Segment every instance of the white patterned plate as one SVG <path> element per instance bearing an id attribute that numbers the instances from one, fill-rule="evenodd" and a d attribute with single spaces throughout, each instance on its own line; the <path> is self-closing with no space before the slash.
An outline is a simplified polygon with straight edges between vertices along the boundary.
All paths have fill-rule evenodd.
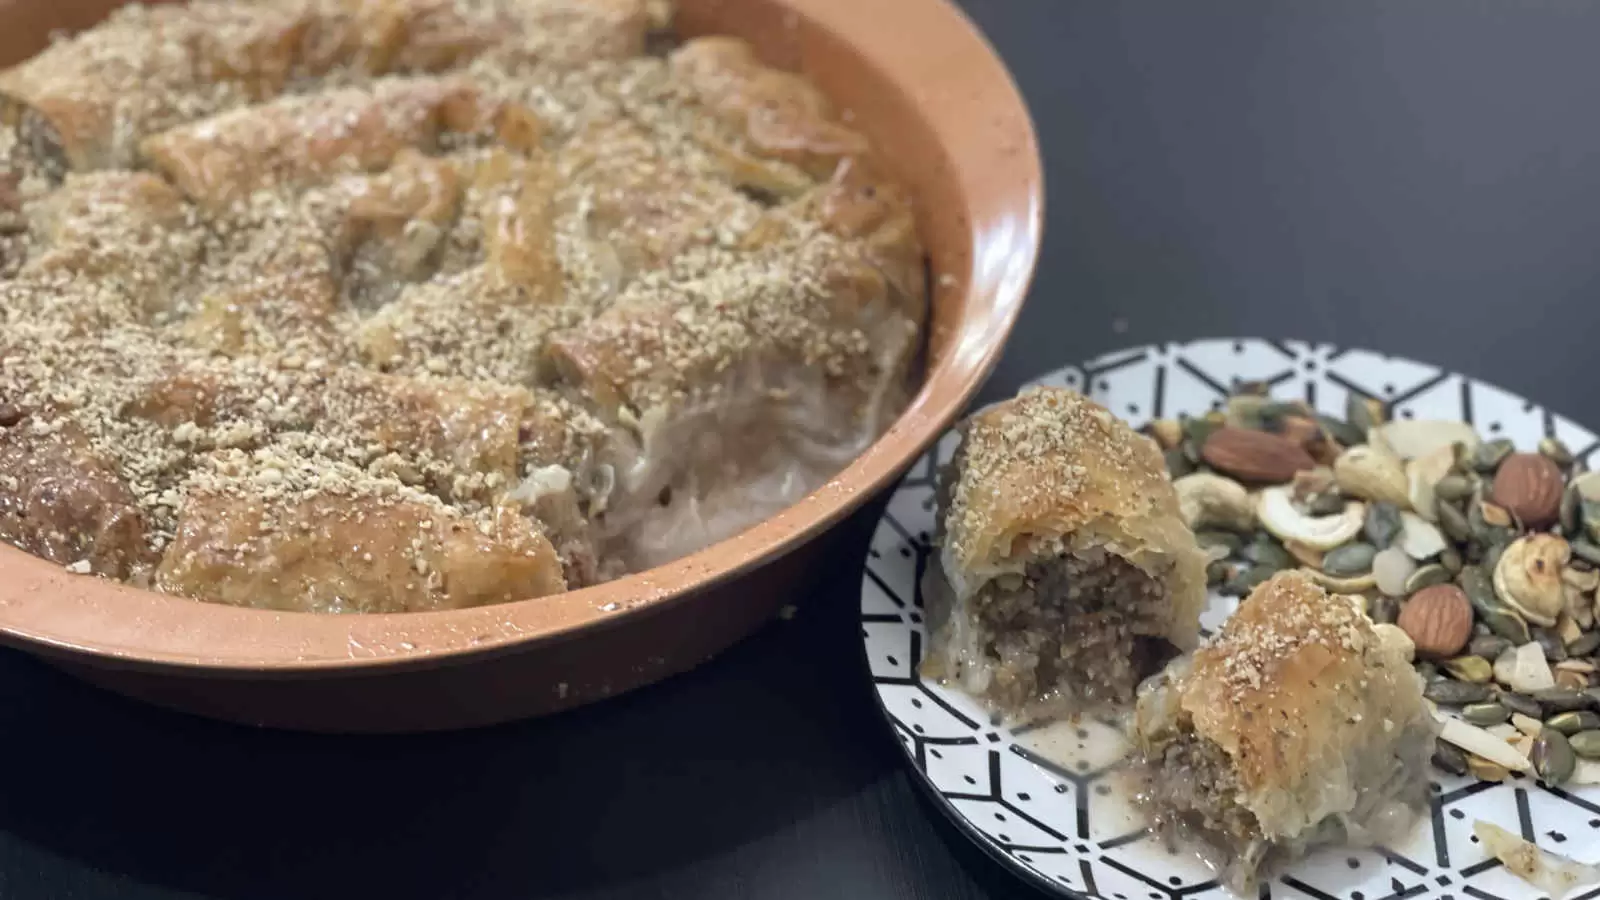
<path id="1" fill-rule="evenodd" d="M 926 637 L 917 586 L 929 556 L 934 520 L 934 474 L 954 450 L 955 437 L 948 433 L 913 468 L 895 492 L 873 538 L 863 582 L 861 618 L 867 660 L 881 706 L 922 781 L 958 824 L 1003 863 L 1049 891 L 1094 900 L 1175 900 L 1232 896 L 1195 857 L 1171 853 L 1146 833 L 1114 768 L 1125 748 L 1116 728 L 1095 721 L 1015 730 L 998 727 L 967 698 L 917 677 Z M 1054 372 L 1038 382 L 1082 390 L 1137 427 L 1157 416 L 1195 415 L 1220 406 L 1231 382 L 1268 381 L 1274 397 L 1306 400 L 1320 410 L 1339 415 L 1350 391 L 1386 401 L 1394 418 L 1450 418 L 1474 422 L 1484 434 L 1508 437 L 1525 449 L 1552 433 L 1594 466 L 1596 435 L 1506 391 L 1425 364 L 1332 346 L 1251 340 L 1207 340 L 1132 349 Z M 1548 789 L 1520 776 L 1497 786 L 1435 773 L 1432 813 L 1403 844 L 1374 850 L 1327 849 L 1262 887 L 1261 899 L 1380 900 L 1431 898 L 1443 900 L 1547 900 L 1484 853 L 1470 829 L 1473 819 L 1490 820 L 1547 848 L 1586 863 L 1600 862 L 1600 788 Z M 1201 625 L 1213 629 L 1231 610 L 1234 601 L 1215 595 Z M 1600 889 L 1586 887 L 1566 900 L 1600 898 Z"/>

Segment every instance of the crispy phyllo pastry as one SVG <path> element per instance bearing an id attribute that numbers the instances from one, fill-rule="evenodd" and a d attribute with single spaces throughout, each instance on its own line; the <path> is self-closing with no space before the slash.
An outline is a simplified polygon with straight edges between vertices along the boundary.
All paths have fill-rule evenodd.
<path id="1" fill-rule="evenodd" d="M 1146 804 L 1157 827 L 1176 840 L 1193 840 L 1233 887 L 1247 893 L 1259 874 L 1324 843 L 1377 844 L 1403 836 L 1427 802 L 1429 760 L 1437 728 L 1422 695 L 1422 682 L 1400 650 L 1380 639 L 1371 623 L 1348 598 L 1327 594 L 1304 574 L 1283 572 L 1255 589 L 1211 641 L 1142 688 L 1136 715 L 1136 736 Z"/>
<path id="2" fill-rule="evenodd" d="M 666 0 L 190 0 L 125 9 L 0 74 L 0 539 L 79 571 L 212 602 L 314 612 L 409 612 L 513 601 L 592 585 L 677 558 L 733 535 L 806 497 L 874 443 L 906 405 L 926 331 L 925 261 L 910 197 L 848 119 L 802 76 L 766 67 L 745 42 L 719 37 L 674 43 Z"/>
<path id="3" fill-rule="evenodd" d="M 938 558 L 925 583 L 934 635 L 924 672 L 972 695 L 1008 720 L 1019 722 L 1127 707 L 1140 681 L 1198 640 L 1198 617 L 1205 600 L 1205 558 L 1179 514 L 1176 498 L 1154 445 L 1096 403 L 1066 389 L 1036 388 L 976 413 L 962 427 L 962 442 L 942 476 Z"/>

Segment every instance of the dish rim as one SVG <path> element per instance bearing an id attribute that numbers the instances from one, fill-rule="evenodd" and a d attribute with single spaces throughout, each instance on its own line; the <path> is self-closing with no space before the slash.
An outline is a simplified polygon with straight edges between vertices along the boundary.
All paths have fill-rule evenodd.
<path id="1" fill-rule="evenodd" d="M 940 138 L 945 168 L 936 178 L 968 204 L 962 229 L 966 271 L 953 272 L 960 293 L 947 301 L 963 307 L 951 325 L 943 355 L 927 372 L 913 399 L 888 430 L 851 464 L 800 502 L 727 539 L 667 564 L 574 592 L 459 610 L 345 616 L 239 608 L 153 592 L 96 577 L 71 574 L 61 566 L 0 543 L 0 641 L 52 654 L 94 659 L 99 665 L 208 671 L 243 677 L 427 665 L 467 656 L 503 653 L 660 613 L 698 592 L 723 584 L 796 549 L 855 510 L 875 493 L 894 484 L 968 403 L 997 362 L 1029 288 L 1040 249 L 1045 189 L 1037 138 L 1021 92 L 983 34 L 949 0 L 897 0 L 891 4 L 861 4 L 858 0 L 775 0 L 775 5 L 804 19 L 809 29 L 841 44 L 903 94 L 905 106 Z M 956 293 L 938 275 L 929 290 Z M 984 112 L 986 128 L 973 129 L 973 113 Z"/>

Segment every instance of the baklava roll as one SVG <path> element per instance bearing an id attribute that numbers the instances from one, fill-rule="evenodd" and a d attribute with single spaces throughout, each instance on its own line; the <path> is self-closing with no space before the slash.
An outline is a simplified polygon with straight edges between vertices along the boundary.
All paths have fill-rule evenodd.
<path id="1" fill-rule="evenodd" d="M 1252 592 L 1212 640 L 1141 690 L 1136 717 L 1136 740 L 1146 784 L 1143 794 L 1156 825 L 1172 836 L 1192 837 L 1234 888 L 1247 892 L 1261 870 L 1299 855 L 1313 845 L 1325 843 L 1375 844 L 1401 837 L 1428 803 L 1428 767 L 1437 728 L 1422 695 L 1422 682 L 1400 650 L 1378 638 L 1371 622 L 1347 598 L 1329 595 L 1301 572 L 1277 574 Z"/>
<path id="2" fill-rule="evenodd" d="M 53 44 L 32 58 L 0 74 L 0 104 L 5 122 L 17 128 L 36 156 L 60 169 L 84 170 L 134 167 L 142 138 L 182 123 L 276 95 L 291 75 L 301 48 L 318 24 L 316 4 L 295 2 L 265 3 L 195 2 L 183 5 L 132 5 L 120 8 L 98 27 Z"/>
<path id="3" fill-rule="evenodd" d="M 183 197 L 161 178 L 144 172 L 108 171 L 68 175 L 62 185 L 29 205 L 35 228 L 33 252 L 19 268 L 17 278 L 5 283 L 5 316 L 55 322 L 75 333 L 86 333 L 126 324 L 163 324 L 188 291 L 203 249 L 204 229 Z"/>
<path id="4" fill-rule="evenodd" d="M 157 569 L 154 583 L 159 590 L 238 606 L 310 612 L 398 613 L 462 608 L 549 595 L 566 590 L 561 560 L 535 521 L 515 509 L 490 507 L 469 514 L 391 479 L 374 478 L 362 470 L 321 461 L 311 464 L 293 453 L 219 454 L 211 468 L 192 477 L 178 515 L 176 535 Z"/>
<path id="5" fill-rule="evenodd" d="M 782 195 L 791 193 L 792 170 L 770 165 L 779 161 L 815 179 L 827 178 L 843 159 L 865 155 L 869 148 L 865 138 L 839 121 L 838 115 L 824 94 L 802 76 L 765 66 L 748 43 L 735 37 L 711 36 L 691 39 L 672 54 L 671 65 L 693 94 L 725 128 L 726 143 L 719 143 L 707 132 L 701 136 L 728 161 L 742 161 L 734 170 L 748 172 L 747 185 Z"/>
<path id="6" fill-rule="evenodd" d="M 128 578 L 153 562 L 146 540 L 146 525 L 128 481 L 104 457 L 94 451 L 83 432 L 59 410 L 43 407 L 23 408 L 7 402 L 0 405 L 0 539 L 60 565 L 87 565 L 89 572 L 115 578 Z"/>
<path id="7" fill-rule="evenodd" d="M 1205 600 L 1205 557 L 1180 517 L 1176 497 L 1155 446 L 1099 405 L 1068 389 L 1034 388 L 974 414 L 962 427 L 962 441 L 941 480 L 937 566 L 930 566 L 926 587 L 933 638 L 923 672 L 965 691 L 1008 720 L 1019 722 L 1112 709 L 1131 704 L 1137 685 L 1179 651 L 1194 647 Z"/>
<path id="8" fill-rule="evenodd" d="M 146 138 L 141 145 L 143 158 L 173 181 L 186 195 L 210 210 L 221 210 L 263 189 L 281 188 L 302 189 L 324 183 L 339 175 L 384 170 L 405 148 L 429 149 L 444 132 L 471 132 L 487 125 L 477 90 L 466 80 L 450 78 L 385 78 L 366 88 L 344 88 L 313 95 L 287 97 L 186 124 Z"/>
<path id="9" fill-rule="evenodd" d="M 642 271 L 659 268 L 690 247 L 737 243 L 758 218 L 761 209 L 733 187 L 670 155 L 651 134 L 625 118 L 594 123 L 576 134 L 556 156 L 557 175 L 562 186 L 555 203 L 576 222 L 574 230 L 588 240 L 586 245 L 568 251 L 584 258 L 573 262 L 600 270 L 612 269 L 610 288 L 620 287 Z"/>
<path id="10" fill-rule="evenodd" d="M 635 460 L 619 472 L 608 528 L 632 534 L 629 565 L 644 568 L 720 539 L 795 502 L 837 472 L 883 432 L 903 388 L 916 343 L 917 325 L 902 313 L 883 277 L 846 248 L 820 232 L 788 256 L 776 253 L 720 254 L 716 268 L 676 279 L 642 278 L 584 326 L 554 333 L 547 344 L 547 359 L 564 387 L 581 398 L 635 447 Z"/>
<path id="11" fill-rule="evenodd" d="M 649 24 L 643 0 L 358 0 L 319 0 L 325 19 L 315 41 L 303 46 L 303 64 L 310 72 L 323 72 L 346 66 L 370 75 L 437 72 L 460 66 L 486 54 L 517 65 L 578 65 L 597 60 L 626 58 L 642 51 Z"/>
<path id="12" fill-rule="evenodd" d="M 130 395 L 118 414 L 164 427 L 183 444 L 202 448 L 233 445 L 232 434 L 248 435 L 250 445 L 275 440 L 286 443 L 324 442 L 322 451 L 336 453 L 370 475 L 392 478 L 455 503 L 519 507 L 539 522 L 560 556 L 570 585 L 579 586 L 599 580 L 604 563 L 592 537 L 591 517 L 603 513 L 612 478 L 604 425 L 554 392 L 448 378 L 417 378 L 380 374 L 356 368 L 286 370 L 250 363 L 190 358 L 177 360 L 157 378 L 131 381 Z"/>

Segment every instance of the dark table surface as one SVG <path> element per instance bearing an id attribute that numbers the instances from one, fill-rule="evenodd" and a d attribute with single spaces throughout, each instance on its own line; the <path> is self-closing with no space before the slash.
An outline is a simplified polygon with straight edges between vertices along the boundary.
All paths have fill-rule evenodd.
<path id="1" fill-rule="evenodd" d="M 1600 103 L 1600 5 L 1570 2 L 1251 0 L 967 0 L 967 7 L 1011 64 L 1037 118 L 1049 180 L 1049 230 L 1032 300 L 988 395 L 1063 363 L 1131 344 L 1214 335 L 1301 337 L 1425 358 L 1538 398 L 1584 423 L 1600 424 L 1591 348 L 1600 336 Z M 0 898 L 583 897 L 985 898 L 1028 894 L 922 800 L 871 700 L 852 615 L 873 508 L 847 526 L 836 577 L 797 612 L 694 673 L 627 697 L 548 720 L 452 735 L 367 740 L 253 732 L 153 710 L 88 689 L 16 653 L 0 653 Z"/>

